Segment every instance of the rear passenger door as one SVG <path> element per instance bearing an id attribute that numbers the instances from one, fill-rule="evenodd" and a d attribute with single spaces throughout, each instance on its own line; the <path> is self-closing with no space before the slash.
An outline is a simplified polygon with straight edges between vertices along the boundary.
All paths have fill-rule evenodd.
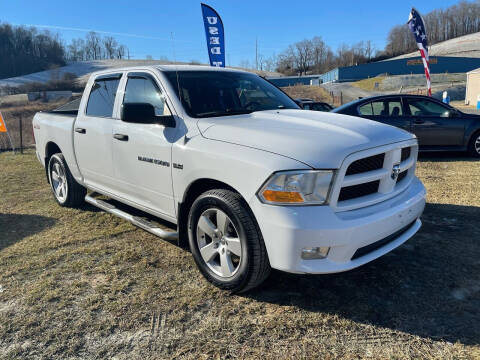
<path id="1" fill-rule="evenodd" d="M 405 113 L 401 98 L 389 98 L 376 100 L 359 106 L 358 111 L 360 116 L 390 125 L 401 128 L 410 132 L 412 131 L 411 126 L 411 120 Z"/>
<path id="2" fill-rule="evenodd" d="M 81 99 L 87 103 L 81 105 L 80 109 L 84 109 L 83 113 L 79 113 L 75 122 L 73 135 L 75 154 L 78 166 L 86 184 L 95 189 L 107 191 L 113 187 L 115 182 L 115 176 L 112 161 L 112 124 L 115 120 L 113 118 L 117 91 L 122 73 L 98 76 L 92 83 L 88 83 L 85 91 L 90 90 L 88 99 Z"/>

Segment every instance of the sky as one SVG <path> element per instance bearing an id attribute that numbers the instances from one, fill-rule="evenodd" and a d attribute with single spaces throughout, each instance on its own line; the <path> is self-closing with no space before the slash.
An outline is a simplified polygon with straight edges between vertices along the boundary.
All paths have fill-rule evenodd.
<path id="1" fill-rule="evenodd" d="M 300 1 L 224 0 L 203 0 L 218 11 L 225 26 L 226 60 L 228 66 L 238 66 L 244 59 L 254 63 L 256 38 L 258 41 L 258 53 L 266 57 L 281 53 L 290 44 L 319 35 L 334 50 L 343 43 L 349 44 L 371 40 L 377 50 L 384 48 L 389 30 L 395 25 L 406 23 L 412 5 L 423 14 L 438 8 L 445 8 L 459 2 L 454 0 L 391 1 L 387 0 L 341 1 L 307 0 Z M 131 58 L 142 59 L 149 55 L 156 59 L 166 57 L 171 60 L 209 62 L 200 6 L 200 1 L 186 0 L 167 1 L 139 0 L 132 1 L 122 0 L 82 0 L 78 1 L 52 0 L 0 0 L 0 21 L 16 25 L 33 25 L 59 33 L 67 44 L 72 38 L 84 37 L 87 32 L 93 30 L 103 35 L 110 35 L 129 48 Z"/>

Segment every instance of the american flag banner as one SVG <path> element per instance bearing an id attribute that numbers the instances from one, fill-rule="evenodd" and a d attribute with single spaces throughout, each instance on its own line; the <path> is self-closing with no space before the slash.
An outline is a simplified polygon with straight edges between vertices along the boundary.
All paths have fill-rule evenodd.
<path id="1" fill-rule="evenodd" d="M 428 95 L 431 96 L 431 85 L 429 65 L 428 42 L 427 40 L 425 24 L 420 14 L 416 9 L 412 8 L 411 12 L 409 16 L 408 25 L 414 36 L 421 55 L 424 66 L 425 73 L 427 82 Z"/>

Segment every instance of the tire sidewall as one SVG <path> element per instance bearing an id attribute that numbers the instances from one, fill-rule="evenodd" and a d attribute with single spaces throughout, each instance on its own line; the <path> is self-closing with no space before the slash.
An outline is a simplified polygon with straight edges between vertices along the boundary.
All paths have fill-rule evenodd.
<path id="1" fill-rule="evenodd" d="M 199 269 L 205 277 L 214 283 L 219 283 L 222 287 L 234 289 L 239 287 L 247 280 L 248 276 L 250 257 L 250 253 L 247 238 L 248 235 L 240 218 L 236 212 L 220 197 L 207 193 L 200 196 L 192 205 L 188 218 L 188 238 L 191 252 Z M 242 250 L 242 255 L 239 269 L 232 277 L 226 278 L 220 276 L 214 273 L 203 260 L 198 247 L 196 231 L 199 218 L 204 211 L 214 208 L 220 210 L 226 213 L 233 223 L 236 229 L 241 242 Z"/>
<path id="2" fill-rule="evenodd" d="M 70 196 L 71 186 L 67 172 L 68 172 L 65 162 L 62 155 L 60 154 L 55 154 L 50 157 L 48 164 L 48 176 L 50 185 L 54 198 L 59 205 L 64 206 L 67 204 Z M 59 163 L 66 175 L 67 187 L 67 192 L 66 197 L 64 202 L 60 201 L 56 195 L 55 192 L 53 185 L 53 182 L 51 174 L 52 172 L 52 168 L 55 163 Z"/>

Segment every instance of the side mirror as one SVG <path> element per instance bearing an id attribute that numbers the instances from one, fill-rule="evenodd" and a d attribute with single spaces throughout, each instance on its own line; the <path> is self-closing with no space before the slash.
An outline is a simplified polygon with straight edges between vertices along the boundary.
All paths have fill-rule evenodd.
<path id="1" fill-rule="evenodd" d="M 158 123 L 166 127 L 175 127 L 175 120 L 172 115 L 168 115 L 156 116 L 154 106 L 148 103 L 127 103 L 123 104 L 123 108 L 121 118 L 123 121 L 131 123 L 152 124 Z"/>

